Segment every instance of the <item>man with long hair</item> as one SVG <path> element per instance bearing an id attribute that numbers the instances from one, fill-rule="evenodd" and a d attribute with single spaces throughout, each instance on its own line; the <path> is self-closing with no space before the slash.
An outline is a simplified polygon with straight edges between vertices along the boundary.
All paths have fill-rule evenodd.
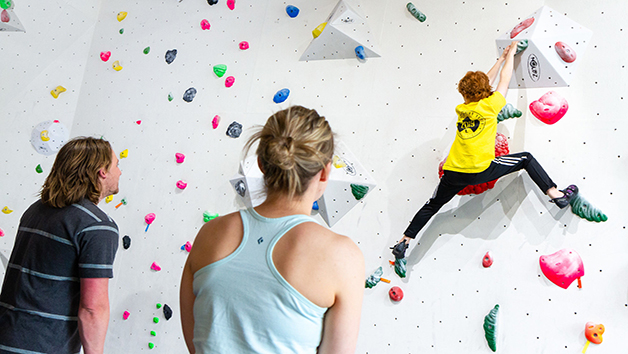
<path id="1" fill-rule="evenodd" d="M 118 228 L 115 222 L 96 205 L 107 196 L 117 193 L 120 174 L 117 158 L 108 141 L 100 139 L 80 137 L 70 141 L 61 148 L 40 193 L 40 197 L 22 216 L 0 295 L 0 353 L 79 353 L 82 343 L 85 354 L 102 353 L 109 319 L 108 280 L 113 277 L 113 262 L 118 246 Z"/>

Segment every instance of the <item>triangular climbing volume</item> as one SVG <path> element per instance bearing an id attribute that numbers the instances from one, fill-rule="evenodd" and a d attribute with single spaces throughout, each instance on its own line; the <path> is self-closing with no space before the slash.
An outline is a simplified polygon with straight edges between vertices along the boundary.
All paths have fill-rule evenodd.
<path id="1" fill-rule="evenodd" d="M 15 6 L 14 1 L 9 2 L 5 1 L 1 3 L 3 5 L 0 9 L 0 32 L 25 32 L 24 27 L 15 13 L 14 8 Z"/>
<path id="2" fill-rule="evenodd" d="M 341 59 L 356 58 L 355 47 L 363 46 L 366 58 L 380 57 L 378 50 L 375 45 L 374 37 L 364 17 L 360 14 L 344 0 L 340 0 L 326 20 L 317 27 L 315 37 L 303 54 L 300 59 L 302 61 L 312 60 Z"/>

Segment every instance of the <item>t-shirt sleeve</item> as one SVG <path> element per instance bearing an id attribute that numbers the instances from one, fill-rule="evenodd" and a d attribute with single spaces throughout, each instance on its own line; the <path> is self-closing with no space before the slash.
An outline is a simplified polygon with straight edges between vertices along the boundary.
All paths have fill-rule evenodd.
<path id="1" fill-rule="evenodd" d="M 488 98 L 489 102 L 488 101 L 489 105 L 495 110 L 495 114 L 498 114 L 507 103 L 505 98 L 504 97 L 500 92 L 496 91 Z"/>
<path id="2" fill-rule="evenodd" d="M 90 225 L 83 229 L 78 235 L 79 253 L 79 278 L 113 278 L 113 264 L 118 246 L 119 232 L 116 224 L 111 222 L 103 222 Z"/>

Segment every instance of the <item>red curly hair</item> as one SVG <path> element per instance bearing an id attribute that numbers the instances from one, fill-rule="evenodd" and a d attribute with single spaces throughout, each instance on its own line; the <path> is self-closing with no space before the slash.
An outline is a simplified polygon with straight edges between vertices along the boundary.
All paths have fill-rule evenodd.
<path id="1" fill-rule="evenodd" d="M 462 95 L 466 102 L 477 102 L 483 99 L 491 96 L 493 92 L 490 85 L 488 76 L 483 71 L 476 71 L 474 72 L 470 71 L 458 82 L 458 90 Z"/>

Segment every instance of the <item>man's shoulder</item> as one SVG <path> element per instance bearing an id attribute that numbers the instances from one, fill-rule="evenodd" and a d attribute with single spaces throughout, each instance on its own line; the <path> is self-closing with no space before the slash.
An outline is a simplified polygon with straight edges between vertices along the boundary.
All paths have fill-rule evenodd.
<path id="1" fill-rule="evenodd" d="M 113 219 L 106 213 L 96 205 L 87 199 L 84 199 L 76 203 L 66 207 L 67 211 L 66 217 L 72 218 L 76 218 L 76 220 L 87 225 L 95 225 L 93 224 L 108 225 L 117 228 L 117 225 Z"/>

